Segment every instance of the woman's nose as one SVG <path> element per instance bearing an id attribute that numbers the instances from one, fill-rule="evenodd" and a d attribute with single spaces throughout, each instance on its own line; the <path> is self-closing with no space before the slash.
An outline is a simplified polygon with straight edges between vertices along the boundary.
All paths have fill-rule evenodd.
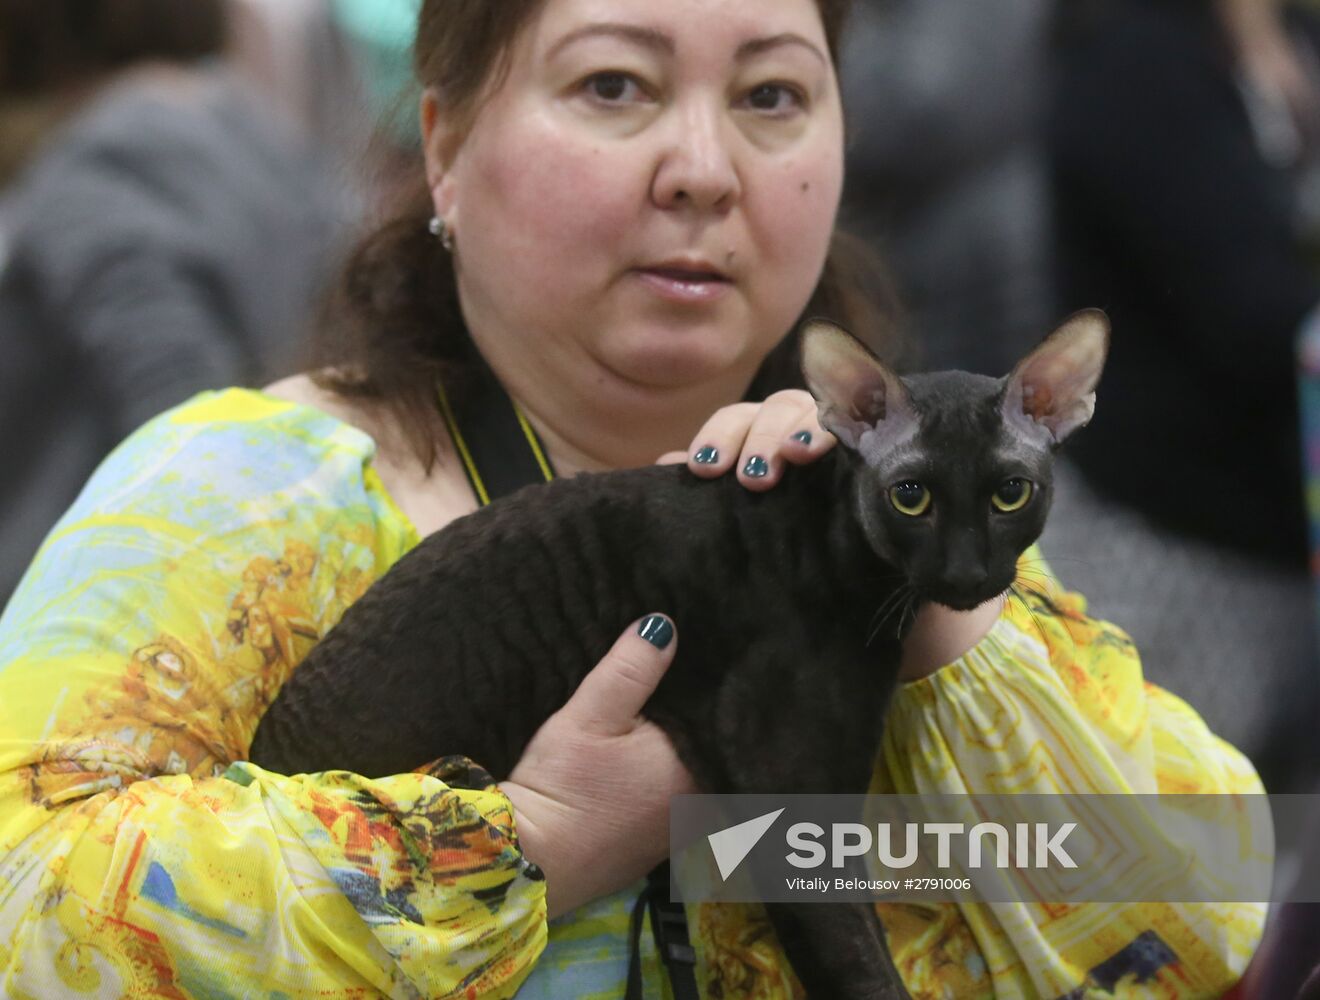
<path id="1" fill-rule="evenodd" d="M 706 108 L 689 108 L 672 117 L 665 133 L 651 195 L 658 206 L 668 209 L 689 207 L 705 211 L 727 211 L 741 196 L 741 181 L 735 158 L 735 145 L 738 141 L 731 123 L 723 115 Z"/>

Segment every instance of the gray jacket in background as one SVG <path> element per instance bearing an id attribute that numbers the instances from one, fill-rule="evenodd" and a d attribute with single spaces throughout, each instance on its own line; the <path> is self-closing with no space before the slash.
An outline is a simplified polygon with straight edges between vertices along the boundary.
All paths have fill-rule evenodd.
<path id="1" fill-rule="evenodd" d="M 235 384 L 258 385 L 293 370 L 301 356 L 313 301 L 330 274 L 349 212 L 347 199 L 318 152 L 296 144 L 237 78 L 218 68 L 179 76 L 182 87 L 166 89 L 157 78 L 116 84 L 52 140 L 3 199 L 0 269 L 0 600 L 3 605 L 43 538 L 104 455 L 141 423 L 201 390 Z"/>

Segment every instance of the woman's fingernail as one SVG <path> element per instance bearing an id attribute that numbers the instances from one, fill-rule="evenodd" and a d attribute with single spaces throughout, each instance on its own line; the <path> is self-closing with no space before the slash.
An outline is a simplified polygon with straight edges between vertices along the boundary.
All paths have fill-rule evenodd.
<path id="1" fill-rule="evenodd" d="M 747 462 L 743 470 L 744 475 L 753 478 L 762 478 L 768 475 L 769 471 L 769 464 L 764 458 L 759 456 L 752 456 Z"/>
<path id="2" fill-rule="evenodd" d="M 792 435 L 792 440 L 802 443 L 804 445 L 810 445 L 813 439 L 813 435 L 810 431 L 804 430 Z"/>
<path id="3" fill-rule="evenodd" d="M 638 629 L 638 634 L 658 649 L 664 650 L 672 640 L 674 633 L 673 625 L 666 617 L 659 615 L 651 615 L 641 622 Z"/>
<path id="4" fill-rule="evenodd" d="M 705 446 L 697 451 L 694 456 L 694 460 L 699 464 L 716 464 L 719 460 L 719 454 L 717 449 L 712 446 Z"/>

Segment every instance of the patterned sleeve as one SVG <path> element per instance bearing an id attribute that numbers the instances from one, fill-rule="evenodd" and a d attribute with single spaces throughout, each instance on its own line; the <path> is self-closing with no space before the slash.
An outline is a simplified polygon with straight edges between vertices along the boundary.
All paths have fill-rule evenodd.
<path id="1" fill-rule="evenodd" d="M 152 422 L 113 453 L 50 536 L 0 621 L 0 994 L 18 996 L 274 996 L 511 997 L 536 962 L 546 940 L 544 883 L 519 852 L 510 805 L 485 774 L 464 760 L 443 760 L 417 772 L 373 780 L 343 772 L 281 777 L 243 761 L 260 714 L 294 666 L 351 602 L 418 539 L 369 468 L 374 446 L 364 435 L 324 415 L 249 391 L 203 395 Z"/>
<path id="2" fill-rule="evenodd" d="M 1083 598 L 1063 590 L 1033 549 L 1019 567 L 1018 592 L 988 636 L 961 660 L 899 690 L 888 717 L 881 761 L 873 790 L 920 794 L 1070 793 L 1077 794 L 1180 793 L 1263 794 L 1261 783 L 1244 755 L 1212 734 L 1187 703 L 1143 680 L 1141 664 L 1131 640 L 1119 627 L 1087 616 Z M 1075 905 L 1010 904 L 880 908 L 909 986 L 956 989 L 958 997 L 1061 997 L 1106 996 L 1218 997 L 1240 978 L 1261 936 L 1265 913 L 1264 904 L 1091 903 Z"/>
<path id="3" fill-rule="evenodd" d="M 987 636 L 962 658 L 898 690 L 888 713 L 871 792 L 930 795 L 1187 793 L 1262 794 L 1262 785 L 1246 758 L 1215 735 L 1185 702 L 1143 680 L 1140 661 L 1130 639 L 1116 626 L 1088 617 L 1082 597 L 1063 591 L 1034 548 L 1021 559 L 1015 595 Z M 913 997 L 956 997 L 960 1000 L 1074 1000 L 1117 997 L 1121 1000 L 1218 998 L 1241 977 L 1262 934 L 1266 907 L 1256 903 L 920 904 L 877 904 L 898 969 Z M 776 942 L 762 906 L 750 904 L 701 904 L 689 908 L 706 995 L 742 1000 L 803 1000 L 803 991 Z M 1245 848 L 1269 852 L 1271 845 L 1250 844 Z M 1198 877 L 1206 862 L 1192 856 Z"/>

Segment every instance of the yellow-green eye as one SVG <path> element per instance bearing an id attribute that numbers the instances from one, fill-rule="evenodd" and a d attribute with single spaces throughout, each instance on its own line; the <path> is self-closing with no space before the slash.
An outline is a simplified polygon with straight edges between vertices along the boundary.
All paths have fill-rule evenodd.
<path id="1" fill-rule="evenodd" d="M 889 491 L 889 497 L 894 508 L 903 514 L 916 517 L 924 514 L 931 504 L 931 493 L 922 485 L 914 481 L 903 481 L 891 487 Z"/>
<path id="2" fill-rule="evenodd" d="M 1032 496 L 1033 486 L 1029 480 L 1014 477 L 1001 484 L 992 497 L 992 505 L 1001 512 L 1010 513 L 1018 510 L 1025 506 Z"/>

